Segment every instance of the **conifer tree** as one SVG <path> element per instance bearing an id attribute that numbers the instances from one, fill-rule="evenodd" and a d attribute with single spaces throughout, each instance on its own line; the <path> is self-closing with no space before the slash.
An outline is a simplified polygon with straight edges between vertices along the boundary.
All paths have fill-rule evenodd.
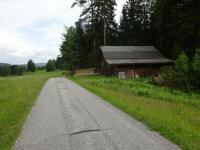
<path id="1" fill-rule="evenodd" d="M 123 8 L 120 23 L 120 39 L 122 44 L 133 45 L 150 45 L 151 43 L 151 41 L 149 37 L 150 31 L 150 21 L 151 5 L 150 0 L 127 0 L 127 1 Z"/>
<path id="2" fill-rule="evenodd" d="M 129 22 L 128 15 L 128 6 L 125 4 L 122 9 L 122 15 L 120 19 L 119 33 L 119 37 L 120 45 L 129 45 L 129 43 L 127 37 L 131 36 L 130 35 L 129 31 L 128 27 L 129 29 L 129 25 L 128 20 Z"/>
<path id="3" fill-rule="evenodd" d="M 77 57 L 77 64 L 78 68 L 86 68 L 88 65 L 88 57 L 89 57 L 88 55 L 89 51 L 86 42 L 85 31 L 83 27 L 82 21 L 80 18 L 78 22 L 76 22 L 76 41 Z"/>
<path id="4" fill-rule="evenodd" d="M 27 66 L 28 71 L 33 72 L 37 71 L 36 70 L 36 67 L 34 62 L 32 61 L 34 60 L 29 60 Z"/>

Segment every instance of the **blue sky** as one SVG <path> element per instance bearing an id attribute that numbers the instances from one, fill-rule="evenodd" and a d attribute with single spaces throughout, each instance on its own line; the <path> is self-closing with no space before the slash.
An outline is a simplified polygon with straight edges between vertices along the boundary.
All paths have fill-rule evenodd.
<path id="1" fill-rule="evenodd" d="M 59 46 L 61 43 L 61 39 L 65 24 L 67 26 L 75 25 L 73 24 L 78 18 L 81 12 L 81 8 L 76 7 L 72 9 L 71 6 L 73 0 L 0 0 L 0 21 L 1 19 L 0 28 L 0 62 L 15 64 L 22 64 L 26 63 L 29 59 L 33 59 L 36 62 L 45 62 L 49 59 L 56 58 L 59 53 Z M 118 7 L 117 5 L 116 18 L 119 22 L 119 17 L 121 13 L 122 6 L 125 2 L 125 0 L 117 0 Z"/>

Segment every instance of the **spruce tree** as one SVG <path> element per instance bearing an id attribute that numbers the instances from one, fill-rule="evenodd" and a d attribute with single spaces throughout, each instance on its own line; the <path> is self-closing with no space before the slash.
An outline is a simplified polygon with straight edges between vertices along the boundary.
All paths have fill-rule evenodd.
<path id="1" fill-rule="evenodd" d="M 115 11 L 116 1 L 114 0 L 99 0 L 97 3 L 97 17 L 98 25 L 102 26 L 101 27 L 101 30 L 103 34 L 102 39 L 102 45 L 114 45 L 112 44 L 116 42 L 115 41 L 117 36 L 117 25 L 115 19 Z"/>
<path id="2" fill-rule="evenodd" d="M 128 27 L 129 29 L 129 25 L 128 21 L 129 23 L 128 14 L 128 6 L 125 4 L 122 9 L 122 15 L 120 19 L 119 33 L 119 37 L 120 45 L 125 46 L 125 45 L 129 45 L 128 38 L 126 38 L 130 36 L 129 30 Z"/>
<path id="3" fill-rule="evenodd" d="M 124 6 L 122 12 L 121 20 L 120 21 L 120 38 L 121 44 L 132 45 L 150 45 L 151 43 L 151 39 L 149 38 L 150 34 L 150 21 L 151 5 L 150 0 L 128 0 Z"/>
<path id="4" fill-rule="evenodd" d="M 115 18 L 115 13 L 114 15 L 115 8 L 114 8 L 116 4 L 115 0 L 84 0 L 86 1 L 77 0 L 73 5 L 73 6 L 78 5 L 82 7 L 84 6 L 84 8 L 82 14 L 81 13 L 82 23 L 82 24 L 86 25 L 84 26 L 86 33 L 87 40 L 88 46 L 86 47 L 90 50 L 88 58 L 89 65 L 90 64 L 95 67 L 99 67 L 100 66 L 101 56 L 100 46 L 105 45 L 113 45 L 116 43 L 117 33 L 117 25 L 114 18 Z"/>
<path id="5" fill-rule="evenodd" d="M 74 72 L 74 71 L 77 67 L 77 57 L 76 40 L 76 29 L 73 27 L 71 27 L 67 28 L 66 26 L 65 33 L 63 35 L 63 41 L 61 47 L 60 45 L 60 50 L 62 57 L 65 62 L 66 66 L 66 70 L 67 69 L 70 71 Z"/>
<path id="6" fill-rule="evenodd" d="M 55 64 L 53 60 L 49 60 L 47 63 L 46 68 L 47 73 L 48 72 L 56 70 L 55 69 Z"/>
<path id="7" fill-rule="evenodd" d="M 174 49 L 180 49 L 191 58 L 195 53 L 195 49 L 200 47 L 200 34 L 198 34 L 200 30 L 200 15 L 199 11 L 200 5 L 200 1 L 198 0 L 159 0 L 161 1 L 156 1 L 156 2 L 153 8 L 153 16 L 152 14 L 153 23 L 152 21 L 154 32 L 154 36 L 155 34 L 154 41 L 155 45 L 166 55 L 172 58 L 174 57 Z"/>
<path id="8" fill-rule="evenodd" d="M 80 18 L 78 22 L 76 22 L 76 42 L 77 56 L 78 54 L 77 59 L 77 64 L 78 68 L 86 68 L 88 65 L 88 51 L 89 53 L 88 48 L 86 42 L 85 32 L 83 26 L 82 21 Z"/>
<path id="9" fill-rule="evenodd" d="M 36 67 L 34 62 L 32 61 L 34 60 L 29 60 L 27 66 L 28 71 L 33 72 L 37 71 L 36 70 Z"/>

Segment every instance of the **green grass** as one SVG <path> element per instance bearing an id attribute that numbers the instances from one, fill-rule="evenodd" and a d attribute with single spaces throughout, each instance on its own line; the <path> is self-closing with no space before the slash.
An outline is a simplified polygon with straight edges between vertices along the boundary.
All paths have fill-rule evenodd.
<path id="1" fill-rule="evenodd" d="M 119 80 L 119 79 L 100 76 L 91 76 L 89 77 L 68 77 L 72 80 L 76 82 L 109 102 L 134 117 L 148 125 L 150 129 L 157 131 L 162 135 L 171 141 L 177 144 L 182 148 L 186 150 L 200 150 L 200 94 L 190 93 L 186 94 L 186 93 L 180 91 L 162 87 L 152 85 L 148 83 L 146 79 Z"/>
<path id="2" fill-rule="evenodd" d="M 4 78 L 0 77 L 0 150 L 10 150 L 16 139 L 19 135 L 21 129 L 33 105 L 45 82 L 51 77 L 61 76 L 62 72 L 58 71 L 48 73 L 44 71 L 38 71 L 34 73 L 29 73 L 23 76 L 15 77 L 6 77 Z"/>

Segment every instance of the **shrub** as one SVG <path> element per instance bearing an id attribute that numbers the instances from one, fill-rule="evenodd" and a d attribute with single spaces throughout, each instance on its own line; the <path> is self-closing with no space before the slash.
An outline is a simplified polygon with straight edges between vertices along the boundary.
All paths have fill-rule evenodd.
<path id="1" fill-rule="evenodd" d="M 27 66 L 28 71 L 33 72 L 37 71 L 36 70 L 36 67 L 34 62 L 31 60 L 29 60 Z"/>
<path id="2" fill-rule="evenodd" d="M 191 87 L 191 65 L 189 60 L 187 56 L 183 53 L 178 57 L 178 58 L 175 63 L 175 66 L 169 66 L 162 68 L 161 73 L 161 77 L 158 81 L 158 83 L 166 86 L 175 87 L 181 88 L 188 89 Z"/>
<path id="3" fill-rule="evenodd" d="M 56 70 L 55 69 L 55 65 L 53 60 L 49 60 L 46 66 L 46 71 L 48 72 Z"/>
<path id="4" fill-rule="evenodd" d="M 166 66 L 162 68 L 161 69 L 161 76 L 155 78 L 151 78 L 153 79 L 149 82 L 155 85 L 162 85 L 170 87 L 175 87 L 175 71 L 174 66 Z"/>
<path id="5" fill-rule="evenodd" d="M 186 56 L 183 52 L 178 58 L 175 63 L 175 73 L 174 71 L 175 75 L 175 80 L 178 85 L 178 86 L 183 87 L 191 88 L 190 87 L 190 62 L 187 56 Z"/>
<path id="6" fill-rule="evenodd" d="M 196 84 L 200 89 L 200 49 L 197 49 L 196 52 L 195 57 L 194 55 L 192 65 L 193 73 L 193 83 Z"/>
<path id="7" fill-rule="evenodd" d="M 138 94 L 140 96 L 146 96 L 146 97 L 150 96 L 149 92 L 147 91 L 138 91 L 137 95 Z"/>

